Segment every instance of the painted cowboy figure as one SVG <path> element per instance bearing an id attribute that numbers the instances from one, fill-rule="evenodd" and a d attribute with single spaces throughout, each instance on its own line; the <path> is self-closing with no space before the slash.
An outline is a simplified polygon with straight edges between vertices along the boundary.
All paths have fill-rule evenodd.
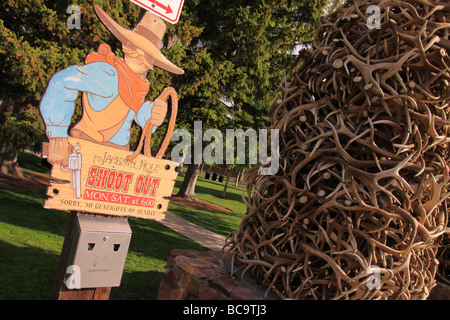
<path id="1" fill-rule="evenodd" d="M 133 120 L 143 128 L 148 120 L 154 127 L 154 131 L 163 121 L 167 111 L 167 103 L 163 100 L 157 98 L 153 102 L 145 100 L 150 84 L 146 77 L 147 71 L 156 66 L 176 74 L 181 74 L 185 72 L 168 60 L 160 51 L 166 27 L 165 23 L 158 17 L 147 11 L 140 21 L 132 31 L 124 28 L 119 25 L 98 6 L 94 6 L 95 11 L 102 22 L 122 44 L 124 58 L 114 56 L 108 44 L 102 44 L 96 52 L 88 55 L 84 66 L 71 66 L 56 73 L 51 79 L 41 101 L 40 108 L 46 127 L 46 132 L 49 139 L 48 154 L 48 161 L 52 164 L 58 163 L 66 167 L 70 150 L 67 138 L 68 134 L 68 129 L 75 106 L 74 102 L 79 92 L 82 92 L 83 115 L 81 119 L 70 131 L 70 136 L 125 150 L 129 150 L 129 145 L 131 126 Z"/>

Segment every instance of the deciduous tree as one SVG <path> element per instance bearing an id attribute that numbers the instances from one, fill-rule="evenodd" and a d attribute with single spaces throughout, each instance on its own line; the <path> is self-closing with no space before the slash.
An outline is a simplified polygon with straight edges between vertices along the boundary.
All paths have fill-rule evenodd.
<path id="1" fill-rule="evenodd" d="M 185 3 L 181 19 L 202 28 L 200 33 L 192 39 L 191 44 L 186 50 L 186 75 L 178 80 L 188 86 L 183 87 L 182 110 L 179 118 L 185 128 L 192 128 L 194 121 L 201 120 L 204 129 L 217 128 L 263 128 L 263 117 L 269 115 L 269 106 L 274 98 L 272 94 L 284 75 L 280 70 L 286 70 L 294 59 L 292 54 L 301 43 L 306 43 L 311 40 L 317 17 L 321 6 L 325 1 L 315 1 L 257 0 L 247 1 L 243 0 L 223 1 L 194 0 Z M 199 165 L 192 165 L 185 177 L 178 196 L 186 198 L 194 198 L 195 183 L 199 170 Z"/>

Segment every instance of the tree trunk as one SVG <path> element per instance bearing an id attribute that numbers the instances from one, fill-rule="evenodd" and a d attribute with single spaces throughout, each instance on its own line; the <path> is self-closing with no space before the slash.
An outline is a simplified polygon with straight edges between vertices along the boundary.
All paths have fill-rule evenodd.
<path id="1" fill-rule="evenodd" d="M 226 198 L 226 193 L 229 181 L 230 175 L 230 170 L 227 170 L 226 182 L 222 193 L 222 198 Z"/>
<path id="2" fill-rule="evenodd" d="M 23 175 L 22 169 L 18 166 L 17 159 L 17 153 L 11 151 L 10 147 L 6 146 L 2 146 L 0 150 L 0 173 L 4 175 L 11 175 L 15 176 L 22 177 Z"/>
<path id="3" fill-rule="evenodd" d="M 184 176 L 183 169 L 184 165 L 183 162 L 181 162 L 178 167 L 178 175 L 183 176 Z"/>
<path id="4" fill-rule="evenodd" d="M 239 182 L 242 170 L 241 169 L 238 173 L 238 175 L 236 177 L 235 183 L 235 187 L 238 187 Z"/>
<path id="5" fill-rule="evenodd" d="M 241 173 L 239 181 L 240 184 L 244 184 L 244 179 L 246 170 L 243 170 Z"/>
<path id="6" fill-rule="evenodd" d="M 191 164 L 188 168 L 188 169 L 185 175 L 183 182 L 177 195 L 175 196 L 178 197 L 188 199 L 196 199 L 195 194 L 195 187 L 198 176 L 200 172 L 200 165 L 198 164 Z"/>

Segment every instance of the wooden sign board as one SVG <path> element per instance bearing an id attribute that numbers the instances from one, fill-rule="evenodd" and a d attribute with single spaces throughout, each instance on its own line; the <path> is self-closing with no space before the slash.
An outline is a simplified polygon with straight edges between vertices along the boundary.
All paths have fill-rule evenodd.
<path id="1" fill-rule="evenodd" d="M 177 23 L 181 14 L 182 7 L 185 0 L 131 0 L 132 2 L 137 4 L 147 10 L 154 13 L 164 19 L 173 24 Z"/>
<path id="2" fill-rule="evenodd" d="M 68 136 L 69 143 L 76 148 L 69 157 L 69 165 L 67 169 L 59 165 L 53 165 L 51 177 L 59 180 L 51 182 L 47 191 L 48 198 L 44 203 L 44 207 L 49 209 L 82 211 L 116 216 L 133 217 L 148 219 L 164 219 L 165 215 L 178 172 L 178 164 L 168 160 L 151 157 L 140 154 L 132 162 L 125 159 L 131 152 L 101 145 L 85 140 Z"/>

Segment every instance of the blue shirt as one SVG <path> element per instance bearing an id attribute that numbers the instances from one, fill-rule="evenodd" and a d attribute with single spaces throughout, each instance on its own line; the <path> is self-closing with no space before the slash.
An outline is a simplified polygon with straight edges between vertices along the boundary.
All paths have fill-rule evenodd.
<path id="1" fill-rule="evenodd" d="M 90 106 L 96 111 L 100 111 L 106 108 L 116 97 L 119 93 L 119 88 L 118 84 L 119 80 L 117 71 L 115 67 L 105 62 L 94 62 L 83 66 L 71 66 L 56 73 L 50 80 L 45 93 L 41 100 L 40 109 L 46 128 L 46 133 L 49 138 L 62 137 L 67 137 L 68 130 L 75 107 L 75 101 L 79 92 L 86 92 Z M 153 103 L 147 100 L 140 108 L 137 114 L 130 108 L 126 119 L 122 126 L 109 142 L 122 146 L 129 144 L 131 129 L 131 125 L 133 120 L 143 128 L 151 116 L 151 111 L 153 107 Z M 156 130 L 155 126 L 152 131 Z"/>

